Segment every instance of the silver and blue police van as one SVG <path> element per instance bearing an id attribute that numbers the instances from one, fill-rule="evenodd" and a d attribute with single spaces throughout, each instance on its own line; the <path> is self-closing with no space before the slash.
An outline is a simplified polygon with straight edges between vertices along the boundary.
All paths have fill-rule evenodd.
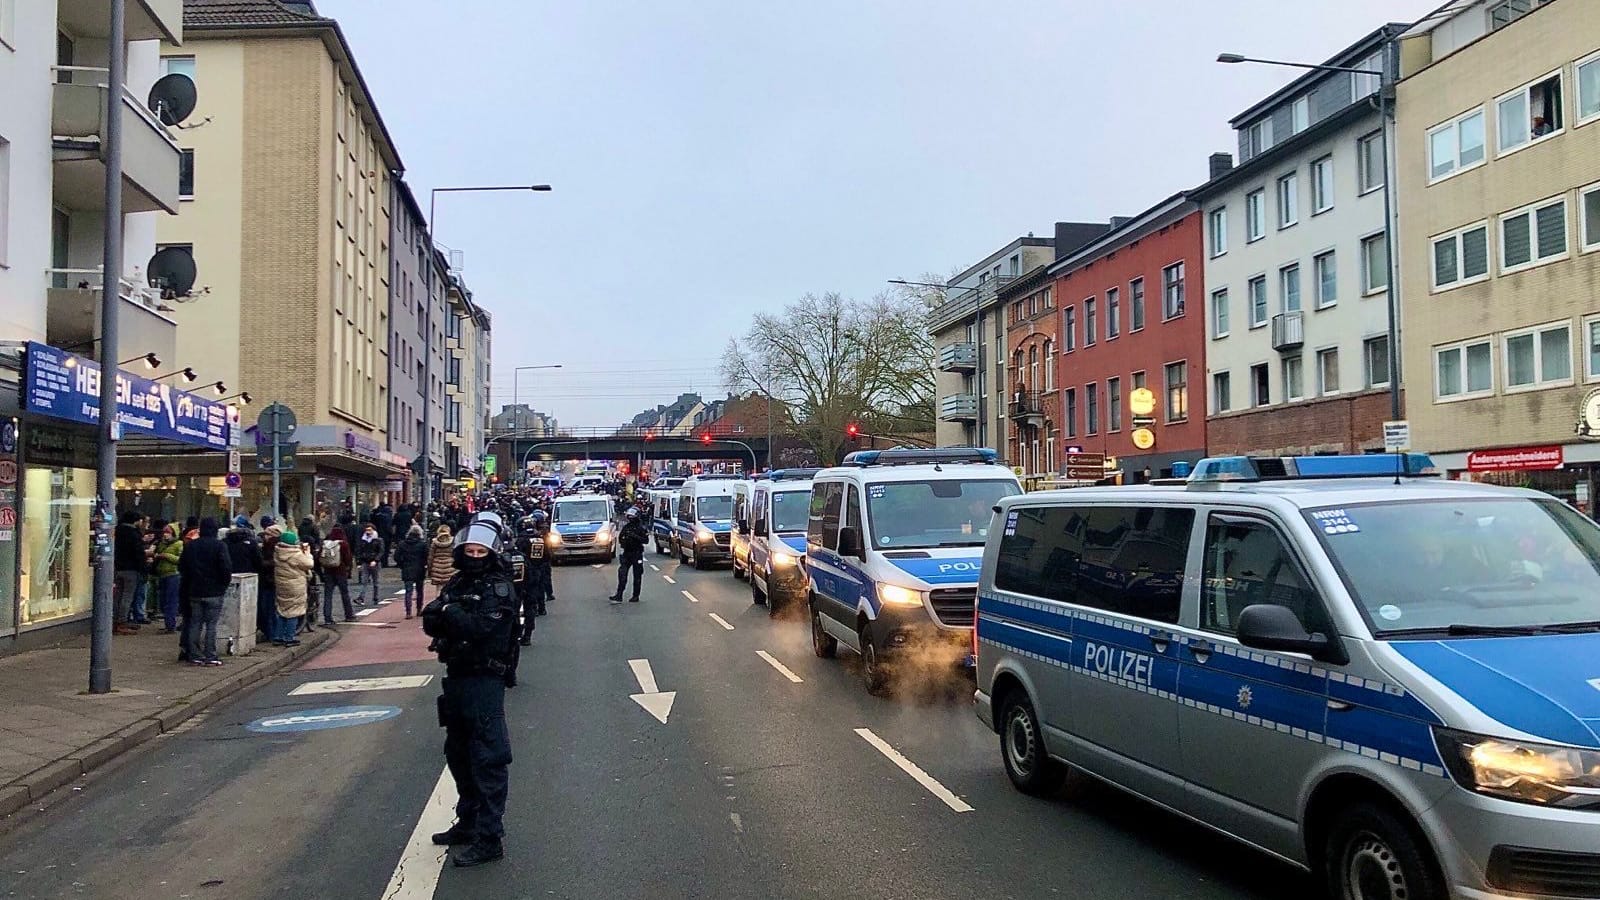
<path id="1" fill-rule="evenodd" d="M 752 479 L 741 479 L 733 482 L 733 526 L 730 530 L 730 551 L 731 573 L 736 580 L 746 579 L 749 569 L 750 534 L 747 525 L 749 519 L 749 510 L 756 481 L 767 476 L 759 475 Z"/>
<path id="2" fill-rule="evenodd" d="M 1027 793 L 1047 793 L 1070 772 L 1087 773 L 1313 872 L 1330 897 L 1354 899 L 1600 897 L 1600 527 L 1546 493 L 1440 480 L 1421 453 L 1346 457 L 1222 458 L 1202 460 L 1186 484 L 1041 492 L 1002 500 L 987 546 L 978 604 L 977 711 L 999 735 L 1002 763 L 1014 786 Z"/>
<path id="3" fill-rule="evenodd" d="M 914 648 L 918 662 L 969 663 L 976 593 L 982 553 L 996 502 L 1022 491 L 1016 478 L 988 448 L 944 448 L 927 450 L 866 450 L 847 454 L 841 466 L 821 470 L 812 481 L 805 556 L 813 650 L 819 658 L 833 657 L 840 642 L 861 655 L 866 688 L 874 694 L 888 688 L 896 667 L 895 656 Z"/>
<path id="4" fill-rule="evenodd" d="M 664 487 L 648 489 L 647 494 L 652 506 L 652 517 L 651 521 L 652 537 L 656 553 L 660 555 L 669 555 L 673 545 L 677 507 L 677 489 Z"/>
<path id="5" fill-rule="evenodd" d="M 553 564 L 579 557 L 594 557 L 606 561 L 613 559 L 615 554 L 615 530 L 612 520 L 613 500 L 604 494 L 578 493 L 556 498 L 552 505 L 552 526 L 547 541 Z"/>
<path id="6" fill-rule="evenodd" d="M 754 482 L 746 519 L 739 521 L 736 531 L 748 533 L 748 573 L 753 603 L 767 605 L 770 616 L 776 616 L 784 607 L 804 601 L 807 583 L 803 562 L 806 550 L 806 533 L 813 478 L 820 470 L 815 468 L 774 469 L 765 479 Z"/>
<path id="7" fill-rule="evenodd" d="M 729 559 L 733 518 L 735 484 L 741 480 L 737 475 L 702 475 L 691 476 L 678 489 L 678 502 L 674 535 L 675 550 L 681 562 L 701 570 L 712 563 Z"/>

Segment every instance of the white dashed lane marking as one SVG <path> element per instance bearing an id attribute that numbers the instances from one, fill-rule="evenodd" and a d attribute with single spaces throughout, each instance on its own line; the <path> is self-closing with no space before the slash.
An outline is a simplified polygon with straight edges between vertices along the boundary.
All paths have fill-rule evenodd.
<path id="1" fill-rule="evenodd" d="M 662 576 L 667 583 L 671 584 L 676 584 L 675 580 L 670 576 L 663 574 Z"/>
<path id="2" fill-rule="evenodd" d="M 910 760 L 867 728 L 855 728 L 855 733 L 866 741 L 886 757 L 954 811 L 960 813 L 971 812 L 974 808 L 945 787 Z"/>
<path id="3" fill-rule="evenodd" d="M 700 602 L 698 598 L 690 592 L 682 589 L 681 594 L 690 601 L 696 603 Z"/>
<path id="4" fill-rule="evenodd" d="M 793 683 L 803 683 L 803 679 L 778 660 L 765 650 L 757 650 L 757 655 L 764 660 Z"/>
<path id="5" fill-rule="evenodd" d="M 713 612 L 708 615 L 726 630 L 734 630 L 734 626 L 716 613 Z"/>

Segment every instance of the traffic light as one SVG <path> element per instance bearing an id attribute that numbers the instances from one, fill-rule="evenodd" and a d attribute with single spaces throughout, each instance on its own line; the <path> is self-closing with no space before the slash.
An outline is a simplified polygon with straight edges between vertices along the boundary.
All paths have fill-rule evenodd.
<path id="1" fill-rule="evenodd" d="M 859 426 L 855 423 L 851 423 L 846 426 L 846 434 L 847 438 L 853 441 L 858 440 L 860 433 Z"/>
<path id="2" fill-rule="evenodd" d="M 708 433 L 702 433 L 700 439 L 702 444 L 709 445 L 712 441 L 712 436 Z"/>
<path id="3" fill-rule="evenodd" d="M 630 470 L 630 464 L 626 461 L 620 461 L 617 466 L 618 473 L 624 477 L 628 475 Z"/>

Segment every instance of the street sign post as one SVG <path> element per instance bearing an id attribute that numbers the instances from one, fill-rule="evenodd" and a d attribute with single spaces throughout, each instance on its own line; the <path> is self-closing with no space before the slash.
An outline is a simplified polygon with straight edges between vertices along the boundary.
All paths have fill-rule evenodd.
<path id="1" fill-rule="evenodd" d="M 289 441 L 297 429 L 297 420 L 291 409 L 275 400 L 264 408 L 258 418 L 256 425 L 259 436 L 266 439 L 265 446 L 258 440 L 258 466 L 270 469 L 272 476 L 272 496 L 269 508 L 275 517 L 283 514 L 280 504 L 281 490 L 281 473 L 286 469 L 292 470 L 296 462 L 294 453 L 299 443 Z"/>
<path id="2" fill-rule="evenodd" d="M 1409 420 L 1395 420 L 1383 422 L 1383 433 L 1385 450 L 1391 452 L 1404 452 L 1410 450 Z"/>
<path id="3" fill-rule="evenodd" d="M 1065 458 L 1065 474 L 1069 480 L 1080 481 L 1097 481 L 1105 477 L 1105 456 L 1101 453 L 1092 453 L 1079 452 L 1067 454 Z"/>

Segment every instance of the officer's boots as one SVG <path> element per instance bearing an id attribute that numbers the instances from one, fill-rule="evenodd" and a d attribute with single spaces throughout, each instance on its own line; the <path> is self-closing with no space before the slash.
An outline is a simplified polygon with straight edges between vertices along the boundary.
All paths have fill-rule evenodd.
<path id="1" fill-rule="evenodd" d="M 501 859 L 504 855 L 503 844 L 498 838 L 493 839 L 480 839 L 453 854 L 453 864 L 458 867 L 470 867 Z"/>

